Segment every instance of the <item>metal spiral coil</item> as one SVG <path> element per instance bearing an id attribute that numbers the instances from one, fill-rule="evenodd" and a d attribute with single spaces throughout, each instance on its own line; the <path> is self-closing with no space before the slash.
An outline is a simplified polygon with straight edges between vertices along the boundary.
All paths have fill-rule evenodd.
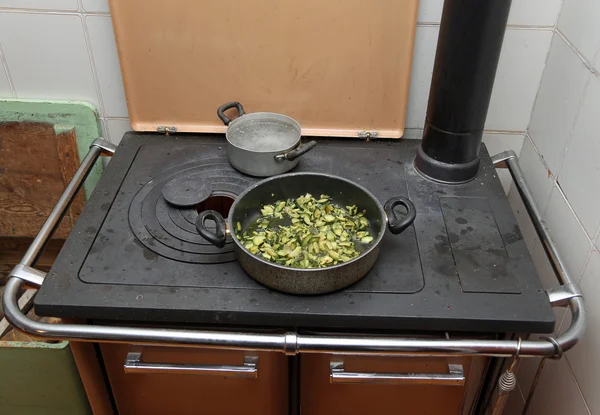
<path id="1" fill-rule="evenodd" d="M 501 392 L 510 392 L 514 390 L 516 386 L 517 380 L 516 375 L 512 372 L 507 370 L 507 371 L 502 374 L 499 379 L 499 388 Z"/>

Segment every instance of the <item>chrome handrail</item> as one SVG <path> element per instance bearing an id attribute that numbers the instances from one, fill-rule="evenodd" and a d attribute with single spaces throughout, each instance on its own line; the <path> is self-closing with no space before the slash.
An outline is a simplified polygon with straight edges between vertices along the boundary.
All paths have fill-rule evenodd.
<path id="1" fill-rule="evenodd" d="M 139 327 L 58 323 L 54 324 L 33 321 L 20 311 L 17 301 L 17 292 L 26 279 L 30 283 L 39 279 L 40 273 L 30 267 L 60 221 L 91 168 L 101 153 L 112 155 L 117 148 L 103 139 L 97 139 L 22 260 L 8 280 L 3 297 L 3 305 L 6 318 L 18 329 L 35 336 L 53 339 L 100 342 L 109 342 L 253 350 L 279 351 L 288 354 L 294 354 L 306 352 L 321 353 L 436 355 L 466 355 L 513 356 L 520 344 L 520 357 L 555 357 L 574 346 L 582 337 L 585 330 L 586 315 L 582 296 L 575 283 L 568 273 L 528 188 L 514 152 L 508 151 L 493 157 L 494 164 L 506 163 L 524 200 L 525 205 L 553 265 L 559 280 L 565 288 L 552 291 L 553 306 L 568 304 L 572 314 L 571 326 L 559 338 L 548 338 L 534 341 L 467 339 L 448 339 L 331 335 L 310 335 L 293 332 L 269 334 L 261 333 Z M 28 278 L 23 274 L 35 271 L 36 275 Z"/>

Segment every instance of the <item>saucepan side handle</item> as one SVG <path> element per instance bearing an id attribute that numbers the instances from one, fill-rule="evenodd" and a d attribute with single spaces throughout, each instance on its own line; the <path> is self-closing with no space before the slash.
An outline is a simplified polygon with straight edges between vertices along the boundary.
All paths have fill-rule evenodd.
<path id="1" fill-rule="evenodd" d="M 281 161 L 285 160 L 292 161 L 296 159 L 305 154 L 314 148 L 318 144 L 314 140 L 304 145 L 302 145 L 294 149 L 285 153 L 276 155 L 275 158 L 276 161 Z"/>
<path id="2" fill-rule="evenodd" d="M 388 219 L 388 229 L 394 234 L 399 234 L 409 227 L 414 221 L 416 217 L 416 209 L 413 203 L 408 199 L 404 197 L 394 197 L 387 201 L 383 207 Z M 407 213 L 402 217 L 400 219 L 394 210 L 395 207 L 400 205 L 404 206 L 407 210 Z"/>
<path id="3" fill-rule="evenodd" d="M 244 116 L 245 112 L 243 107 L 240 102 L 229 102 L 220 106 L 217 110 L 217 114 L 223 123 L 227 126 L 233 121 L 225 115 L 225 111 L 226 111 L 232 108 L 236 108 L 238 113 L 238 117 Z"/>
<path id="4" fill-rule="evenodd" d="M 224 248 L 226 241 L 226 230 L 227 226 L 224 218 L 219 212 L 212 210 L 207 210 L 200 213 L 197 218 L 195 224 L 197 230 L 202 237 L 214 245 L 219 248 Z M 216 225 L 215 231 L 209 230 L 206 226 L 206 222 L 209 220 L 213 220 Z"/>

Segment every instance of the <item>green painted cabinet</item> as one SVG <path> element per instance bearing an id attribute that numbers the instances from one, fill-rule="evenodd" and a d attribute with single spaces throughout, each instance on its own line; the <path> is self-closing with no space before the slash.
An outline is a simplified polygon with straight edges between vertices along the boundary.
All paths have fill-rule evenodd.
<path id="1" fill-rule="evenodd" d="M 23 415 L 76 415 L 92 414 L 68 341 L 57 343 L 29 342 L 0 342 L 0 414 Z"/>

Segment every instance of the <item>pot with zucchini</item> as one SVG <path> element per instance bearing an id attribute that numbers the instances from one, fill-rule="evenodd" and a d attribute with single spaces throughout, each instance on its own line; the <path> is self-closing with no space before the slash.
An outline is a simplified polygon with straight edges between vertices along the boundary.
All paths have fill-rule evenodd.
<path id="1" fill-rule="evenodd" d="M 384 207 L 373 194 L 361 186 L 344 178 L 318 173 L 291 173 L 273 177 L 259 182 L 240 194 L 230 209 L 227 220 L 220 213 L 210 210 L 201 212 L 196 219 L 196 228 L 204 238 L 218 247 L 224 247 L 228 232 L 235 243 L 236 256 L 242 267 L 253 279 L 271 288 L 284 292 L 296 294 L 320 294 L 342 289 L 356 282 L 366 275 L 376 262 L 386 227 L 394 234 L 399 234 L 412 224 L 416 216 L 415 206 L 405 197 L 395 197 L 387 201 Z M 401 216 L 393 209 L 401 204 L 407 211 Z M 208 221 L 214 221 L 216 226 L 209 226 Z"/>

